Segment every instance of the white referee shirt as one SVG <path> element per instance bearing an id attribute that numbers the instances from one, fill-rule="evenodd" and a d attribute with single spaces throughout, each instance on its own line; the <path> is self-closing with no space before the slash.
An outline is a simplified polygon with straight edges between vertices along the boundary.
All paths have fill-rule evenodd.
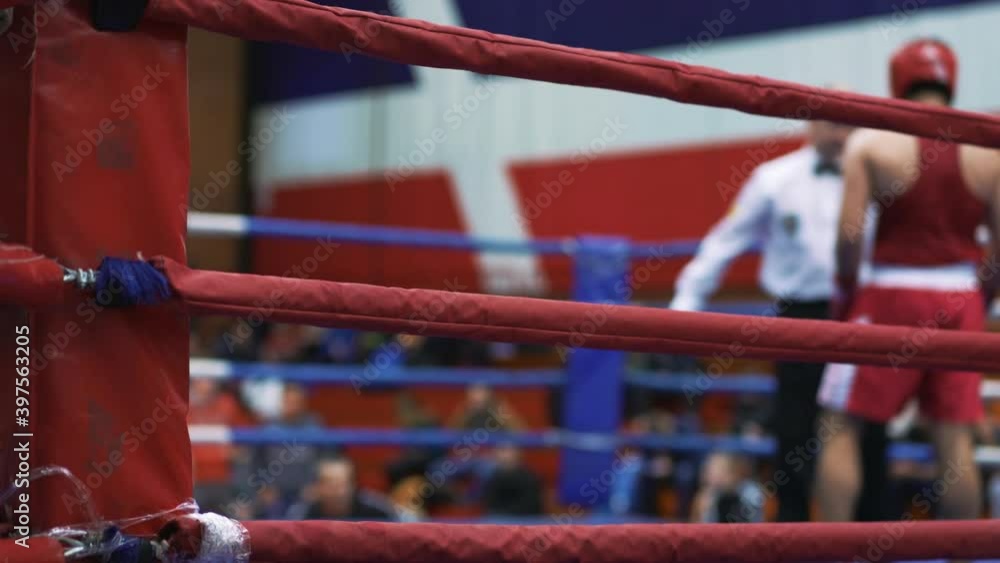
<path id="1" fill-rule="evenodd" d="M 816 173 L 820 158 L 813 146 L 806 147 L 758 166 L 744 186 L 727 214 L 702 241 L 695 257 L 683 270 L 677 281 L 671 309 L 692 311 L 704 309 L 708 298 L 715 292 L 731 261 L 757 244 L 761 244 L 762 258 L 759 279 L 762 289 L 773 297 L 796 301 L 828 300 L 834 292 L 835 246 L 843 192 L 842 177 L 833 173 Z"/>

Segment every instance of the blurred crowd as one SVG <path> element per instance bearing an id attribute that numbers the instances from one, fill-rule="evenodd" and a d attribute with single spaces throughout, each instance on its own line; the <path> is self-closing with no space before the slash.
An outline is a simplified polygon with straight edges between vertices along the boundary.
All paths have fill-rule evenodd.
<path id="1" fill-rule="evenodd" d="M 357 367 L 360 384 L 350 391 L 352 400 L 366 401 L 367 420 L 353 425 L 416 430 L 451 429 L 477 439 L 449 447 L 315 446 L 294 441 L 262 446 L 196 444 L 193 448 L 197 500 L 203 509 L 242 519 L 319 519 L 416 521 L 431 518 L 490 519 L 529 518 L 565 512 L 555 493 L 558 452 L 524 451 L 502 440 L 502 431 L 545 430 L 560 426 L 560 397 L 557 390 L 538 390 L 545 402 L 541 415 L 526 416 L 527 404 L 483 385 L 471 385 L 444 404 L 431 404 L 413 389 L 363 378 L 363 367 L 420 366 L 463 367 L 559 367 L 561 360 L 552 349 L 268 324 L 241 336 L 236 325 L 219 327 L 196 326 L 191 336 L 191 357 L 288 364 L 325 364 Z M 612 516 L 704 522 L 754 522 L 774 519 L 776 487 L 774 466 L 764 460 L 719 451 L 699 455 L 662 450 L 626 449 L 618 452 L 608 486 L 609 506 L 584 508 Z M 264 376 L 240 382 L 192 378 L 189 423 L 308 430 L 334 425 L 351 426 L 340 417 L 344 398 L 322 401 L 323 390 Z M 624 432 L 664 435 L 702 433 L 759 440 L 769 435 L 773 412 L 769 397 L 707 394 L 690 401 L 683 395 L 632 389 L 627 394 Z M 927 464 L 899 462 L 893 464 L 893 488 L 885 493 L 886 519 L 896 519 L 912 508 L 907 500 L 934 478 Z M 691 359 L 636 355 L 629 360 L 633 368 L 692 373 L 699 366 Z M 925 442 L 918 416 L 894 425 L 894 438 Z M 1000 478 L 994 478 L 986 493 L 999 498 L 987 505 L 1000 510 Z M 979 431 L 981 443 L 993 444 L 997 437 L 988 423 Z"/>

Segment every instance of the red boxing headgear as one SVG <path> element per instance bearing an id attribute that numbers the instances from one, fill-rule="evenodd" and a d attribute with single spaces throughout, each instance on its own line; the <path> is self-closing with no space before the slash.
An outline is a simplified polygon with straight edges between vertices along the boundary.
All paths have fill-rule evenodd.
<path id="1" fill-rule="evenodd" d="M 958 62 L 955 54 L 947 44 L 933 39 L 921 39 L 907 43 L 895 52 L 891 60 L 891 84 L 893 97 L 904 98 L 913 86 L 922 83 L 939 84 L 946 88 L 950 99 L 952 98 L 956 87 Z"/>

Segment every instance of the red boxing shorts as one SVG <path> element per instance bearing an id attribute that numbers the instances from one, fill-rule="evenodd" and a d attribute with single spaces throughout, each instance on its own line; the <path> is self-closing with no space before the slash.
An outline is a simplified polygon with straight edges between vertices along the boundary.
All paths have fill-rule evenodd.
<path id="1" fill-rule="evenodd" d="M 826 368 L 818 396 L 818 404 L 831 410 L 848 413 L 874 422 L 887 422 L 900 412 L 910 399 L 916 397 L 919 401 L 921 413 L 935 421 L 965 423 L 977 422 L 984 415 L 980 392 L 981 374 L 974 372 L 907 369 L 908 361 L 940 330 L 985 331 L 985 306 L 981 292 L 977 290 L 945 290 L 869 286 L 860 290 L 848 316 L 851 322 L 909 326 L 915 327 L 900 343 L 899 351 L 890 355 L 891 367 L 830 364 Z"/>

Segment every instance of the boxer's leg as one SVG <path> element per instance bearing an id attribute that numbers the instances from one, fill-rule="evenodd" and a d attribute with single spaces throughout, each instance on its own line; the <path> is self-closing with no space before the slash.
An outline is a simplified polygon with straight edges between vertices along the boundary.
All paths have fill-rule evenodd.
<path id="1" fill-rule="evenodd" d="M 823 445 L 818 468 L 816 490 L 822 518 L 827 521 L 848 521 L 854 518 L 863 480 L 861 443 L 863 424 L 884 424 L 902 409 L 908 399 L 915 394 L 921 380 L 921 373 L 914 370 L 832 364 L 827 367 L 818 396 L 820 403 L 826 410 L 822 416 L 817 435 Z"/>
<path id="2" fill-rule="evenodd" d="M 981 517 L 982 503 L 982 496 L 979 471 L 974 460 L 975 449 L 971 425 L 960 423 L 938 423 L 934 424 L 932 431 L 932 439 L 938 456 L 939 466 L 938 480 L 941 484 L 932 488 L 932 495 L 938 490 L 944 490 L 938 499 L 936 517 L 944 519 L 975 519 Z"/>
<path id="3" fill-rule="evenodd" d="M 821 519 L 825 521 L 850 521 L 853 517 L 862 485 L 862 473 L 860 441 L 861 420 L 845 412 L 823 411 L 820 420 L 820 428 L 826 427 L 833 430 L 823 444 L 817 468 L 816 493 Z"/>

